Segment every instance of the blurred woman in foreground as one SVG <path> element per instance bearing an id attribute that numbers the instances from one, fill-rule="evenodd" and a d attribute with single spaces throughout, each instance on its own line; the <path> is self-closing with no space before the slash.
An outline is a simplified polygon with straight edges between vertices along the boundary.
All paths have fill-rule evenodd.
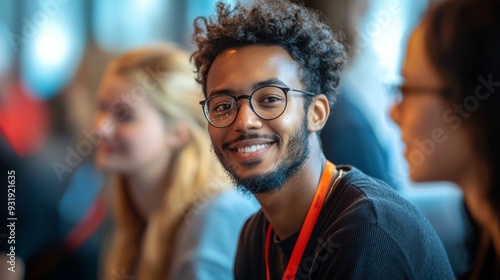
<path id="1" fill-rule="evenodd" d="M 463 192 L 466 204 L 474 220 L 480 228 L 479 247 L 471 270 L 463 278 L 474 279 L 500 279 L 500 100 L 500 1 L 447 1 L 431 10 L 413 34 L 409 43 L 403 71 L 404 83 L 400 88 L 402 99 L 391 109 L 391 117 L 401 127 L 402 138 L 406 145 L 405 156 L 409 163 L 411 179 L 418 182 L 444 180 L 451 181 L 457 184 Z"/>

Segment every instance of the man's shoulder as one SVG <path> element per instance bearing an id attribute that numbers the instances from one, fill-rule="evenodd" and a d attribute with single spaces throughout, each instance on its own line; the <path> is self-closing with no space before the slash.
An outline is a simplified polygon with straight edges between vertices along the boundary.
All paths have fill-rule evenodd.
<path id="1" fill-rule="evenodd" d="M 392 269 L 393 275 L 406 275 L 402 278 L 415 278 L 431 279 L 427 276 L 433 273 L 445 279 L 449 278 L 450 267 L 443 247 L 436 233 L 426 219 L 416 208 L 383 182 L 366 175 L 352 167 L 343 178 L 325 205 L 325 211 L 321 213 L 321 224 L 314 235 L 315 245 L 322 250 L 321 254 L 329 256 L 328 261 L 337 265 L 326 265 L 324 271 L 329 271 L 331 266 L 333 275 L 342 275 L 349 276 L 388 269 Z M 349 267 L 360 261 L 367 265 L 360 269 L 337 271 L 339 267 Z M 377 262 L 380 258 L 386 261 L 383 265 Z M 428 271 L 422 268 L 427 267 Z"/>
<path id="2" fill-rule="evenodd" d="M 393 194 L 397 194 L 393 187 L 390 186 L 385 182 L 379 179 L 370 176 L 358 169 L 354 166 L 350 165 L 337 165 L 338 170 L 343 170 L 345 175 L 342 178 L 339 183 L 339 185 L 349 186 L 349 187 L 358 189 L 363 192 L 367 196 L 374 196 L 389 193 Z M 375 193 L 372 191 L 376 191 Z"/>
<path id="3" fill-rule="evenodd" d="M 341 203 L 348 207 L 370 208 L 374 211 L 390 208 L 393 210 L 407 212 L 408 209 L 417 211 L 415 207 L 400 195 L 390 186 L 385 182 L 379 179 L 374 178 L 351 166 L 342 165 L 338 167 L 347 171 L 340 181 L 333 194 L 334 198 L 336 198 L 336 203 Z"/>
<path id="4" fill-rule="evenodd" d="M 382 180 L 374 178 L 364 173 L 355 167 L 348 165 L 340 165 L 336 167 L 345 173 L 339 181 L 327 203 L 334 204 L 343 204 L 347 206 L 369 207 L 371 205 L 383 202 L 392 202 L 399 203 L 403 198 L 397 194 L 395 190 Z"/>
<path id="5" fill-rule="evenodd" d="M 424 216 L 418 211 L 416 207 L 401 196 L 383 181 L 373 178 L 352 167 L 343 178 L 325 205 L 324 221 L 330 229 L 340 228 L 347 226 L 351 227 L 361 224 L 372 224 L 387 232 L 390 236 L 394 235 L 397 240 L 402 233 L 415 233 L 428 236 L 428 234 L 435 235 L 431 226 Z"/>
<path id="6" fill-rule="evenodd" d="M 360 236 L 359 228 L 375 228 L 402 247 L 406 247 L 408 238 L 418 239 L 424 243 L 435 244 L 440 247 L 440 241 L 431 225 L 419 210 L 382 181 L 371 177 L 352 167 L 349 172 L 345 175 L 326 205 L 323 215 L 324 227 L 324 235 L 334 235 L 340 232 L 356 232 Z M 371 237 L 370 230 L 366 230 L 366 238 Z"/>

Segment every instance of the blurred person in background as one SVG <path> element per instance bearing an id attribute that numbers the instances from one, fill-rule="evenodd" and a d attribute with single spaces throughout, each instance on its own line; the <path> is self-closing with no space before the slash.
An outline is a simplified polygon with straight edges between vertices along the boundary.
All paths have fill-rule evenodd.
<path id="1" fill-rule="evenodd" d="M 343 82 L 340 95 L 321 134 L 322 143 L 326 156 L 335 162 L 351 164 L 370 175 L 387 182 L 421 211 L 431 223 L 441 239 L 456 276 L 466 271 L 470 260 L 466 257 L 473 229 L 468 220 L 463 198 L 453 185 L 446 182 L 433 182 L 431 188 L 418 186 L 409 180 L 405 162 L 400 152 L 399 131 L 387 117 L 393 101 L 387 93 L 385 77 L 380 72 L 388 71 L 383 62 L 391 59 L 374 50 L 383 41 L 387 52 L 390 56 L 399 57 L 397 50 L 405 48 L 408 36 L 425 12 L 426 4 L 420 1 L 403 3 L 397 0 L 384 1 L 376 0 L 304 0 L 307 6 L 319 10 L 333 30 L 340 30 L 345 33 L 350 47 L 348 67 L 343 73 Z M 376 104 L 376 112 L 382 119 L 377 118 L 366 105 L 370 103 Z M 401 68 L 398 64 L 389 69 L 398 76 Z M 375 27 L 384 27 L 387 31 L 382 32 Z M 441 0 L 430 0 L 430 5 Z M 400 34 L 401 40 L 395 40 Z M 405 53 L 401 52 L 401 61 Z"/>
<path id="2" fill-rule="evenodd" d="M 412 34 L 407 50 L 406 59 L 402 73 L 405 82 L 398 88 L 401 98 L 391 110 L 391 117 L 402 129 L 402 139 L 406 145 L 405 156 L 409 163 L 411 179 L 417 182 L 445 180 L 456 183 L 463 192 L 466 205 L 478 227 L 478 249 L 473 253 L 475 259 L 471 268 L 462 278 L 467 279 L 500 279 L 500 148 L 498 144 L 500 140 L 500 109 L 500 1 L 458 1 L 445 2 L 430 10 L 423 22 Z"/>
<path id="3" fill-rule="evenodd" d="M 348 67 L 343 74 L 343 81 L 340 95 L 321 134 L 323 148 L 326 158 L 333 162 L 353 165 L 370 176 L 383 180 L 396 190 L 401 189 L 401 182 L 393 175 L 396 171 L 393 162 L 390 142 L 386 139 L 388 135 L 380 135 L 380 124 L 373 121 L 373 116 L 368 112 L 364 103 L 368 102 L 366 96 L 374 96 L 385 94 L 381 88 L 366 87 L 367 84 L 381 83 L 372 74 L 373 70 L 359 67 L 353 68 L 354 61 L 361 58 L 356 56 L 360 51 L 367 52 L 366 45 L 362 49 L 358 33 L 369 6 L 371 0 L 336 0 L 332 1 L 322 0 L 304 0 L 305 6 L 318 10 L 333 30 L 345 33 L 349 58 Z M 372 67 L 379 64 L 374 57 L 365 55 L 360 59 L 370 59 Z M 357 71 L 356 79 L 347 79 L 352 71 Z M 364 82 L 360 83 L 360 74 Z"/>
<path id="4" fill-rule="evenodd" d="M 233 190 L 215 156 L 211 154 L 205 119 L 197 104 L 202 97 L 201 89 L 194 79 L 193 68 L 189 61 L 189 53 L 173 45 L 159 45 L 132 50 L 120 56 L 108 65 L 98 91 L 98 105 L 95 122 L 103 137 L 96 154 L 96 165 L 112 177 L 114 210 L 116 226 L 104 266 L 105 279 L 123 279 L 129 275 L 141 279 L 231 279 L 239 231 L 245 220 L 258 209 L 258 204 L 242 198 Z"/>
<path id="5" fill-rule="evenodd" d="M 11 78 L 0 106 L 1 110 L 0 166 L 3 174 L 7 174 L 7 170 L 15 172 L 14 199 L 14 211 L 12 215 L 17 219 L 14 232 L 16 238 L 9 243 L 0 241 L 0 250 L 11 254 L 11 246 L 15 247 L 15 274 L 5 269 L 6 275 L 0 274 L 0 279 L 11 279 L 6 277 L 18 276 L 22 279 L 96 279 L 97 256 L 100 246 L 97 231 L 88 228 L 82 230 L 86 207 L 75 221 L 65 219 L 64 214 L 82 211 L 79 199 L 73 200 L 70 209 L 59 210 L 58 206 L 69 188 L 69 182 L 74 180 L 73 172 L 65 172 L 59 179 L 53 168 L 55 163 L 64 163 L 64 156 L 60 157 L 57 152 L 65 151 L 63 143 L 73 146 L 70 142 L 63 142 L 62 138 L 67 135 L 66 125 L 61 124 L 60 120 L 64 119 L 62 95 L 57 95 L 49 100 L 41 100 L 20 81 L 16 78 Z M 91 178 L 86 177 L 87 189 Z M 5 195 L 7 199 L 7 188 L 4 188 Z M 74 239 L 76 232 L 79 238 Z M 88 238 L 91 234 L 95 238 Z"/>

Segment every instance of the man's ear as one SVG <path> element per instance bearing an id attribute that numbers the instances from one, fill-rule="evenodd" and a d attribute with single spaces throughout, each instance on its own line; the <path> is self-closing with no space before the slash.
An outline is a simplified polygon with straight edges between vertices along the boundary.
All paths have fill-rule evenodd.
<path id="1" fill-rule="evenodd" d="M 190 135 L 190 130 L 187 124 L 180 122 L 172 124 L 172 126 L 165 132 L 167 133 L 166 137 L 168 146 L 174 149 L 178 149 L 182 147 L 188 142 Z"/>
<path id="2" fill-rule="evenodd" d="M 330 112 L 330 108 L 328 100 L 326 96 L 321 94 L 314 96 L 312 101 L 309 107 L 308 116 L 308 132 L 316 132 L 321 130 L 324 126 L 329 116 Z"/>

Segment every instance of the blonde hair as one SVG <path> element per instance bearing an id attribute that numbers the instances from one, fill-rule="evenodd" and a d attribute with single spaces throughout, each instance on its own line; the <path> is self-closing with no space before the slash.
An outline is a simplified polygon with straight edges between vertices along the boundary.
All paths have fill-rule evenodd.
<path id="1" fill-rule="evenodd" d="M 106 279 L 113 279 L 116 275 L 136 273 L 138 279 L 164 279 L 168 274 L 171 263 L 175 237 L 180 225 L 192 209 L 220 192 L 229 185 L 219 163 L 210 150 L 210 142 L 206 128 L 206 121 L 198 103 L 203 97 L 201 89 L 194 79 L 193 67 L 189 62 L 189 53 L 173 45 L 158 45 L 129 51 L 111 62 L 106 70 L 105 75 L 122 75 L 138 86 L 137 90 L 145 90 L 146 97 L 165 117 L 168 123 L 179 122 L 188 125 L 190 136 L 185 145 L 177 152 L 169 166 L 168 186 L 165 186 L 162 209 L 158 213 L 146 220 L 139 214 L 122 179 L 118 181 L 114 206 L 116 222 L 116 229 L 114 233 L 104 272 Z M 149 229 L 146 236 L 146 225 Z"/>

